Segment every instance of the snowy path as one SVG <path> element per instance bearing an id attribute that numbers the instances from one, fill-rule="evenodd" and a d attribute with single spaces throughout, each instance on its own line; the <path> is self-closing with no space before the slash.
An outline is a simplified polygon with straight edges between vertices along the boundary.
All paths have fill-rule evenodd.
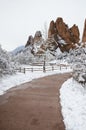
<path id="1" fill-rule="evenodd" d="M 65 128 L 62 120 L 61 109 L 59 99 L 59 90 L 64 81 L 68 79 L 70 76 L 69 72 L 65 74 L 58 74 L 34 80 L 30 82 L 23 84 L 19 86 L 19 89 L 17 89 L 17 87 L 11 89 L 5 94 L 0 97 L 0 130 L 65 130 Z"/>
<path id="2" fill-rule="evenodd" d="M 48 72 L 44 73 L 42 71 L 36 72 L 31 72 L 27 71 L 24 75 L 24 73 L 18 73 L 15 75 L 5 77 L 2 79 L 0 79 L 0 95 L 4 94 L 7 90 L 11 88 L 19 85 L 23 83 L 31 81 L 31 80 L 46 76 L 55 74 L 68 72 L 72 71 L 70 68 L 69 66 L 69 68 L 60 70 L 59 69 L 55 71 Z"/>

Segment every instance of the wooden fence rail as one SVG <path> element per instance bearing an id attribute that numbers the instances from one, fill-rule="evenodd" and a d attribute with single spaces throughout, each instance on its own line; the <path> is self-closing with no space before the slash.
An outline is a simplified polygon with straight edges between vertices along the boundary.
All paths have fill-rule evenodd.
<path id="1" fill-rule="evenodd" d="M 65 69 L 69 69 L 67 68 L 71 66 L 63 64 L 57 64 L 59 65 L 46 66 L 39 66 L 41 67 L 38 66 L 34 67 L 36 66 L 32 66 L 27 68 L 25 67 L 26 68 L 19 67 L 21 68 L 16 69 L 16 71 L 22 73 L 26 73 L 28 71 L 32 72 L 36 71 L 40 71 L 44 72 L 58 70 L 59 69 L 60 70 Z"/>

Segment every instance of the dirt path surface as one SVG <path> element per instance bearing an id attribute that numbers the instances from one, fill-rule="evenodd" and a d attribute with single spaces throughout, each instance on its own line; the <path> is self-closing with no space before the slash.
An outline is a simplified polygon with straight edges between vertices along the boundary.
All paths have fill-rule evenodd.
<path id="1" fill-rule="evenodd" d="M 61 109 L 59 102 L 59 90 L 64 81 L 68 79 L 70 76 L 70 74 L 57 74 L 59 75 L 55 75 L 42 78 L 34 80 L 33 81 L 19 86 L 18 88 L 16 87 L 10 90 L 5 94 L 2 96 L 0 96 L 0 130 L 65 130 L 65 128 L 62 120 Z"/>

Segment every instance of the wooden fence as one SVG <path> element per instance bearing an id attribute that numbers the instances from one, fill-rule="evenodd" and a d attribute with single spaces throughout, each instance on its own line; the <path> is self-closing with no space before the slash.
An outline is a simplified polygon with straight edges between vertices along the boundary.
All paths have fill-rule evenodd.
<path id="1" fill-rule="evenodd" d="M 59 64 L 57 65 L 48 66 L 44 65 L 43 66 L 39 65 L 35 66 L 23 67 L 25 68 L 20 67 L 17 69 L 15 70 L 18 72 L 22 73 L 26 73 L 28 71 L 32 72 L 36 71 L 40 71 L 44 72 L 57 70 L 60 69 L 58 70 L 67 69 L 71 66 L 64 64 Z"/>

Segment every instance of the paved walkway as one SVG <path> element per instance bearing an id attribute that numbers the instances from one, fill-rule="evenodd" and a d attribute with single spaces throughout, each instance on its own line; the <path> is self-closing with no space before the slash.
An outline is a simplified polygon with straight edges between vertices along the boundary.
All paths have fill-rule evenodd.
<path id="1" fill-rule="evenodd" d="M 13 88 L 6 93 L 5 95 L 1 96 L 0 97 L 0 130 L 65 130 L 65 128 L 62 120 L 61 109 L 59 102 L 59 90 L 64 81 L 68 79 L 70 76 L 70 74 L 57 74 L 59 75 L 55 75 L 42 78 L 34 80 L 31 82 L 21 85 L 17 88 Z"/>

